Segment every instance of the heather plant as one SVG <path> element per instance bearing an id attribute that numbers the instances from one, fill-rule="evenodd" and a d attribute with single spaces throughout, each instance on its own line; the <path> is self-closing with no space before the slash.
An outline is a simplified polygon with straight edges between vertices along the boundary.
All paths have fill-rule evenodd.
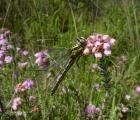
<path id="1" fill-rule="evenodd" d="M 10 0 L 1 0 L 0 3 L 0 120 L 14 120 L 18 119 L 33 120 L 60 119 L 69 120 L 83 119 L 112 120 L 138 120 L 140 117 L 139 112 L 140 108 L 139 103 L 140 88 L 139 77 L 140 73 L 139 68 L 139 21 L 139 14 L 140 2 L 137 0 L 113 0 L 104 1 L 94 0 L 81 0 L 77 1 L 71 0 L 63 1 L 65 0 L 39 0 L 41 1 L 33 0 L 26 1 Z M 51 94 L 55 84 L 61 79 L 63 80 L 59 82 L 58 86 L 53 95 Z M 77 39 L 81 36 L 84 42 L 80 39 L 77 44 Z M 73 60 L 72 64 L 68 64 L 71 58 Z M 79 54 L 77 54 L 77 45 L 78 47 Z M 63 75 L 63 70 L 67 74 Z M 70 65 L 69 69 L 65 68 Z"/>

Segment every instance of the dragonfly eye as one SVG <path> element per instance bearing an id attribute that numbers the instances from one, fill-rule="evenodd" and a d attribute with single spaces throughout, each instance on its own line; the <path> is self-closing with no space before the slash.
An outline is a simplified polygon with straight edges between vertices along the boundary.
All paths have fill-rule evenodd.
<path id="1" fill-rule="evenodd" d="M 86 42 L 85 41 L 84 37 L 80 37 L 79 39 L 78 37 L 78 42 L 82 44 L 82 43 Z"/>

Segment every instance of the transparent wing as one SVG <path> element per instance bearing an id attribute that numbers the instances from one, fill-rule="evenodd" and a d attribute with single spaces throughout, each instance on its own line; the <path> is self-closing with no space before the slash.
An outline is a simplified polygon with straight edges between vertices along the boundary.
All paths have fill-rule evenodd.
<path id="1" fill-rule="evenodd" d="M 48 48 L 47 51 L 49 55 L 51 65 L 50 63 L 50 67 L 60 67 L 62 70 L 66 62 L 70 55 L 70 49 L 64 48 L 60 48 L 56 47 L 58 48 Z"/>
<path id="2" fill-rule="evenodd" d="M 49 67 L 48 65 L 47 69 L 43 69 L 39 67 L 37 67 L 39 68 L 34 70 L 36 70 L 43 71 L 47 71 L 45 70 L 49 71 L 47 70 L 51 71 L 49 70 L 58 71 L 59 71 L 65 68 L 64 67 L 64 66 L 69 57 L 71 52 L 70 53 L 70 49 L 62 47 L 54 47 L 48 48 L 50 47 L 48 47 L 41 48 L 41 52 L 42 50 L 43 52 L 48 59 L 49 57 L 49 63 L 50 61 Z M 39 52 L 38 50 L 37 52 Z"/>

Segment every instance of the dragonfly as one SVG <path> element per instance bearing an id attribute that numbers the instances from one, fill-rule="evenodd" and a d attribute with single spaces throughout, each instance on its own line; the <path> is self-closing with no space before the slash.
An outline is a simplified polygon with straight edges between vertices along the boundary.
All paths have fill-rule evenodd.
<path id="1" fill-rule="evenodd" d="M 71 47 L 70 54 L 69 58 L 64 66 L 64 68 L 65 69 L 61 70 L 60 71 L 56 77 L 55 78 L 53 86 L 51 90 L 51 95 L 55 94 L 55 93 L 59 86 L 61 84 L 65 77 L 67 73 L 76 61 L 79 60 L 79 59 L 82 55 L 84 49 L 86 45 L 86 41 L 85 38 L 81 37 L 79 38 L 78 39 L 77 43 L 72 49 Z"/>

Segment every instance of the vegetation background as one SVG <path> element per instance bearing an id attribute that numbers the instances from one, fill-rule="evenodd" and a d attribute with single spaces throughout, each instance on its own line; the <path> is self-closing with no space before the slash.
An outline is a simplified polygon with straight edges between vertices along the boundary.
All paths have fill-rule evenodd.
<path id="1" fill-rule="evenodd" d="M 27 0 L 0 0 L 0 28 L 7 28 L 12 32 L 13 36 L 12 40 L 10 42 L 16 46 L 20 46 L 21 48 L 28 49 L 31 55 L 33 56 L 35 52 L 48 48 L 66 48 L 70 48 L 76 43 L 76 39 L 81 36 L 85 37 L 89 36 L 92 32 L 99 33 L 108 34 L 116 39 L 117 43 L 113 49 L 113 57 L 108 59 L 112 60 L 113 65 L 109 66 L 111 82 L 107 89 L 104 85 L 104 77 L 98 73 L 91 72 L 91 64 L 95 62 L 92 57 L 81 58 L 77 65 L 74 65 L 67 75 L 64 85 L 70 89 L 64 96 L 61 89 L 58 90 L 55 96 L 49 96 L 49 90 L 50 82 L 47 78 L 48 73 L 43 71 L 37 71 L 25 70 L 18 81 L 20 81 L 26 76 L 32 76 L 36 81 L 37 88 L 35 89 L 34 93 L 38 98 L 38 104 L 40 107 L 40 112 L 36 113 L 27 113 L 28 109 L 24 108 L 26 116 L 19 118 L 17 118 L 12 115 L 9 117 L 5 115 L 1 115 L 1 119 L 11 119 L 42 120 L 50 119 L 55 120 L 70 120 L 85 119 L 81 114 L 84 110 L 87 104 L 91 102 L 93 105 L 101 107 L 104 103 L 105 107 L 98 119 L 111 120 L 117 120 L 121 119 L 126 120 L 140 120 L 140 96 L 135 91 L 136 86 L 140 85 L 140 11 L 140 0 Z M 13 93 L 13 88 L 11 84 L 14 86 L 11 78 L 12 71 L 15 71 L 16 67 L 9 67 L 4 71 L 5 75 L 1 74 L 0 77 L 1 82 L 0 89 L 0 93 L 4 98 L 4 104 L 8 103 Z M 118 70 L 116 58 L 121 55 L 127 56 L 127 63 L 122 65 Z M 126 105 L 130 110 L 126 113 L 120 112 L 120 105 L 122 104 Z M 123 97 L 128 94 L 131 95 L 131 100 L 127 103 Z M 95 91 L 93 86 L 98 83 L 100 86 L 100 92 Z M 56 57 L 61 54 L 65 53 L 65 49 L 57 51 Z M 109 96 L 105 96 L 106 91 L 108 91 Z M 78 103 L 81 98 L 82 102 Z M 63 61 L 62 56 L 60 61 Z M 60 62 L 61 65 L 64 62 Z M 74 91 L 76 89 L 78 93 Z"/>

